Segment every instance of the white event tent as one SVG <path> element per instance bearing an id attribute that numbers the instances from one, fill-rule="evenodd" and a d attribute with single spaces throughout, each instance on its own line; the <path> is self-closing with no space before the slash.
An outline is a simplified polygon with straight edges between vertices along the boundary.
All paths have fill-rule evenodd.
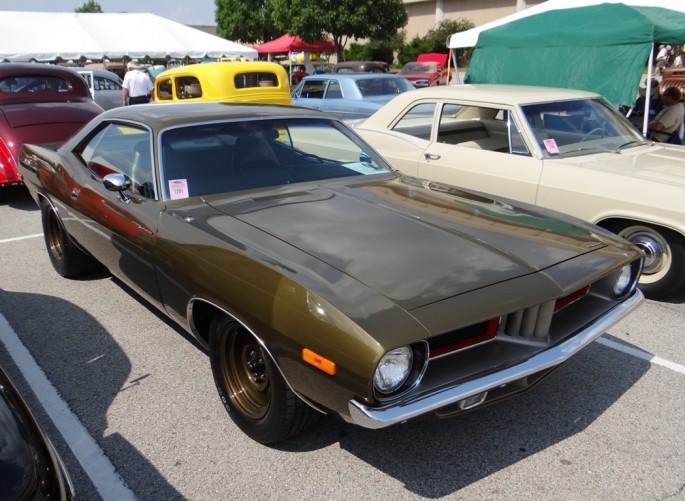
<path id="1" fill-rule="evenodd" d="M 0 11 L 0 61 L 23 62 L 31 61 L 46 62 L 86 59 L 91 60 L 137 58 L 165 59 L 239 57 L 258 59 L 256 50 L 153 14 L 142 13 L 59 13 Z"/>

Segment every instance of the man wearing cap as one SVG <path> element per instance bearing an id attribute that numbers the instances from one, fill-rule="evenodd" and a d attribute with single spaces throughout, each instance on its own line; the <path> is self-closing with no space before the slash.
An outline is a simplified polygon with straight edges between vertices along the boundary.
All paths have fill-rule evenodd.
<path id="1" fill-rule="evenodd" d="M 122 85 L 123 89 L 123 106 L 148 103 L 154 88 L 153 84 L 147 73 L 143 71 L 144 66 L 140 64 L 135 59 L 127 64 L 128 70 L 124 77 Z"/>

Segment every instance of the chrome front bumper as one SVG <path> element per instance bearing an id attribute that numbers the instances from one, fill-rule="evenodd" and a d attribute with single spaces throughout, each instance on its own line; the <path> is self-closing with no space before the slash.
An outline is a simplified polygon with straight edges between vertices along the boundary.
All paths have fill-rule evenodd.
<path id="1" fill-rule="evenodd" d="M 641 304 L 644 299 L 643 295 L 637 288 L 632 296 L 599 318 L 595 322 L 566 341 L 534 356 L 520 364 L 489 375 L 432 393 L 420 396 L 415 399 L 383 407 L 369 407 L 355 400 L 349 401 L 350 422 L 366 428 L 377 429 L 404 422 L 422 415 L 437 411 L 442 408 L 458 404 L 465 400 L 495 389 L 561 364 L 585 347 Z"/>

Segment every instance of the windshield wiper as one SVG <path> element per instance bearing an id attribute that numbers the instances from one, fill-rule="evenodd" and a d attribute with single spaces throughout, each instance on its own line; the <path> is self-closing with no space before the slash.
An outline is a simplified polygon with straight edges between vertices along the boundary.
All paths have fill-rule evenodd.
<path id="1" fill-rule="evenodd" d="M 622 149 L 628 146 L 638 143 L 639 144 L 644 142 L 640 140 L 632 140 L 630 141 L 625 143 L 612 150 L 615 153 L 620 153 Z"/>

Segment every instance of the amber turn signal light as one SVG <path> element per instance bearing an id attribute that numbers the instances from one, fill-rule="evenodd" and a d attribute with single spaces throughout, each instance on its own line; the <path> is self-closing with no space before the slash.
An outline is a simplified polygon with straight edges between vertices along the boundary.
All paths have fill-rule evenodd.
<path id="1" fill-rule="evenodd" d="M 302 357 L 304 361 L 318 368 L 326 373 L 330 375 L 336 375 L 336 366 L 334 362 L 323 357 L 308 349 L 307 347 L 302 350 Z"/>

